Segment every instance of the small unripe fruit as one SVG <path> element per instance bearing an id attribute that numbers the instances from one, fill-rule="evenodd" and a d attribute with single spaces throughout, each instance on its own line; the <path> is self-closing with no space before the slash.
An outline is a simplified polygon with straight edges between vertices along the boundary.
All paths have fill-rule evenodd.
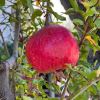
<path id="1" fill-rule="evenodd" d="M 58 25 L 50 25 L 48 26 L 43 28 L 38 31 L 38 32 L 31 36 L 27 42 L 26 47 L 26 56 L 29 63 L 30 64 L 34 67 L 33 68 L 37 70 L 38 72 L 42 73 L 46 73 L 53 72 L 57 70 L 61 70 L 65 69 L 64 65 L 67 64 L 77 65 L 75 64 L 78 62 L 79 54 L 79 48 L 77 42 L 70 31 L 63 27 Z"/>

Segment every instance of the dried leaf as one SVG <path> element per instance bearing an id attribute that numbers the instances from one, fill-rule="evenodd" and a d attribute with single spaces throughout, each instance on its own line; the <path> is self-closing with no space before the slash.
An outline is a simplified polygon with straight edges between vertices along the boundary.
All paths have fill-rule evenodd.
<path id="1" fill-rule="evenodd" d="M 88 35 L 84 38 L 87 40 L 92 44 L 95 46 L 96 46 L 96 42 L 91 38 L 92 37 Z"/>

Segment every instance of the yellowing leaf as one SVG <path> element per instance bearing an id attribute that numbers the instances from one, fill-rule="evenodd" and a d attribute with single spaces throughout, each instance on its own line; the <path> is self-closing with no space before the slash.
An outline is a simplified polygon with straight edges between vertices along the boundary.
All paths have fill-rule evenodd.
<path id="1" fill-rule="evenodd" d="M 85 0 L 83 1 L 81 0 L 81 4 L 83 4 L 83 6 L 87 9 L 92 8 L 90 7 L 94 5 L 98 2 L 99 4 L 98 0 Z"/>
<path id="2" fill-rule="evenodd" d="M 100 69 L 98 69 L 96 75 L 97 73 L 97 77 L 99 77 L 100 75 Z"/>
<path id="3" fill-rule="evenodd" d="M 21 58 L 18 58 L 17 61 L 18 64 L 21 64 L 22 60 Z"/>
<path id="4" fill-rule="evenodd" d="M 89 1 L 81 1 L 81 2 L 86 9 L 87 9 L 91 6 L 90 5 Z"/>
<path id="5" fill-rule="evenodd" d="M 0 6 L 4 6 L 5 4 L 5 0 L 0 0 Z"/>
<path id="6" fill-rule="evenodd" d="M 91 38 L 92 37 L 88 35 L 84 38 L 87 40 L 92 44 L 95 46 L 96 46 L 96 42 Z"/>
<path id="7" fill-rule="evenodd" d="M 23 100 L 34 100 L 32 98 L 27 96 L 23 96 Z"/>
<path id="8" fill-rule="evenodd" d="M 36 6 L 39 6 L 40 4 L 40 0 L 36 0 Z"/>
<path id="9" fill-rule="evenodd" d="M 27 0 L 27 4 L 30 9 L 31 13 L 32 15 L 34 10 L 33 8 L 33 4 L 32 6 L 31 0 Z"/>

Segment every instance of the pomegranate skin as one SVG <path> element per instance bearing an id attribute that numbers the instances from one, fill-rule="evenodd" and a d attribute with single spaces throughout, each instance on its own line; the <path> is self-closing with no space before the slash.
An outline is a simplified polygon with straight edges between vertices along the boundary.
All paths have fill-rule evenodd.
<path id="1" fill-rule="evenodd" d="M 79 57 L 79 48 L 77 42 L 70 31 L 63 27 L 58 25 L 51 25 L 47 26 L 41 29 L 35 34 L 32 35 L 27 42 L 26 47 L 26 56 L 29 63 L 30 65 L 31 63 L 32 67 L 40 73 L 48 73 L 53 72 L 57 70 L 62 70 L 66 68 L 67 67 L 64 67 L 65 64 L 69 64 L 76 65 L 78 61 Z"/>

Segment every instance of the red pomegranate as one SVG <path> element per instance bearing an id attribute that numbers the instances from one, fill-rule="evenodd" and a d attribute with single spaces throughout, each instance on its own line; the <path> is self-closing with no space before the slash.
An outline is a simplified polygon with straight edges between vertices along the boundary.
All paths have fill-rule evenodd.
<path id="1" fill-rule="evenodd" d="M 64 65 L 67 64 L 77 65 L 75 64 L 77 63 L 79 56 L 79 48 L 77 42 L 70 31 L 63 27 L 58 25 L 50 25 L 48 26 L 47 26 L 41 29 L 37 32 L 31 36 L 27 42 L 26 47 L 26 56 L 29 63 L 30 64 L 31 64 L 33 68 L 37 70 L 38 72 L 43 73 L 48 73 L 53 72 L 57 70 L 61 70 L 65 69 Z"/>

